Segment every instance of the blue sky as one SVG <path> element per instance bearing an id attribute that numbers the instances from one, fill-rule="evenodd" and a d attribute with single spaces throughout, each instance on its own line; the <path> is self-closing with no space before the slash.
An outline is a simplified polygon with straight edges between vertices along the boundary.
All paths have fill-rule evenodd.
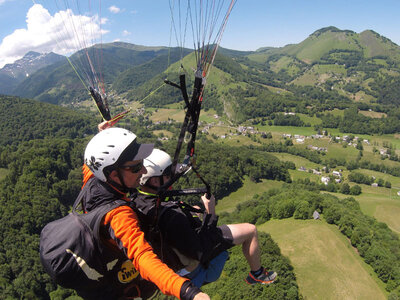
<path id="1" fill-rule="evenodd" d="M 274 1 L 270 0 L 238 0 L 229 19 L 221 44 L 222 47 L 239 50 L 255 50 L 259 48 L 268 46 L 279 47 L 292 43 L 298 43 L 305 39 L 316 30 L 329 26 L 361 32 L 367 29 L 371 29 L 388 38 L 400 46 L 400 0 L 394 0 L 288 0 Z M 124 41 L 136 44 L 150 46 L 176 46 L 175 39 L 170 44 L 170 24 L 171 20 L 169 4 L 169 0 L 102 0 L 102 10 L 93 7 L 99 1 L 91 1 L 93 10 L 101 11 L 101 28 L 103 32 L 101 38 L 103 42 Z M 0 0 L 0 67 L 21 57 L 29 50 L 48 52 L 56 49 L 52 36 L 54 28 L 48 28 L 51 20 L 56 21 L 55 11 L 50 10 L 48 15 L 44 14 L 46 8 L 50 8 L 53 0 Z M 38 5 L 33 9 L 35 3 L 44 5 L 40 9 Z M 83 5 L 89 1 L 83 0 L 78 0 Z M 97 42 L 101 37 L 96 36 Z M 64 50 L 64 54 L 71 50 Z"/>

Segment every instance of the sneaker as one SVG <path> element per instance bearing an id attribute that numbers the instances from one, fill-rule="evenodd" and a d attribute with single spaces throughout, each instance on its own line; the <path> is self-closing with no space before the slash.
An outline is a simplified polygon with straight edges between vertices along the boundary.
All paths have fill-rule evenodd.
<path id="1" fill-rule="evenodd" d="M 265 268 L 262 273 L 258 276 L 257 277 L 255 276 L 250 272 L 246 279 L 245 280 L 247 283 L 251 285 L 259 283 L 260 284 L 269 284 L 273 283 L 276 279 L 277 275 L 277 273 L 273 271 L 267 271 Z"/>

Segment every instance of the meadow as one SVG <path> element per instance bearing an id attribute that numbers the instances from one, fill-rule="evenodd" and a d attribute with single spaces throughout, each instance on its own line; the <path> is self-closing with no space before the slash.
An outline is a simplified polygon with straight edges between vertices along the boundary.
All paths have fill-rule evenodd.
<path id="1" fill-rule="evenodd" d="M 336 226 L 328 224 L 324 221 L 284 219 L 282 220 L 271 220 L 262 225 L 258 226 L 258 230 L 270 233 L 274 241 L 278 243 L 283 255 L 289 258 L 294 268 L 301 294 L 306 299 L 369 299 L 373 300 L 386 299 L 387 296 L 382 284 L 369 266 L 365 264 L 346 238 L 340 233 Z"/>

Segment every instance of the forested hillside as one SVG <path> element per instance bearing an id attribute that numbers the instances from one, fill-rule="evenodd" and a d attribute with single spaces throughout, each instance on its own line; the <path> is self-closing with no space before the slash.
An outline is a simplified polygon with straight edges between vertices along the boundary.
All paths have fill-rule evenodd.
<path id="1" fill-rule="evenodd" d="M 32 100 L 0 95 L 0 117 L 2 121 L 0 124 L 0 137 L 1 135 L 0 145 L 16 144 L 22 141 L 28 141 L 33 139 L 56 138 L 54 137 L 65 138 L 76 138 L 85 136 L 94 132 L 96 125 L 93 115 L 82 113 L 78 113 L 62 107 L 44 103 L 40 103 L 36 101 Z"/>

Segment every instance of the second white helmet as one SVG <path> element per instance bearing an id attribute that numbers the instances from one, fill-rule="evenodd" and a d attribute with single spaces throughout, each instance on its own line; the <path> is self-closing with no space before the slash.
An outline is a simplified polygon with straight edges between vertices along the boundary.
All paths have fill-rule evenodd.
<path id="1" fill-rule="evenodd" d="M 170 173 L 170 168 L 172 164 L 172 160 L 169 154 L 159 149 L 153 149 L 152 153 L 148 157 L 143 160 L 143 163 L 148 173 L 142 175 L 140 182 L 141 185 L 145 185 L 149 178 L 164 175 Z"/>

